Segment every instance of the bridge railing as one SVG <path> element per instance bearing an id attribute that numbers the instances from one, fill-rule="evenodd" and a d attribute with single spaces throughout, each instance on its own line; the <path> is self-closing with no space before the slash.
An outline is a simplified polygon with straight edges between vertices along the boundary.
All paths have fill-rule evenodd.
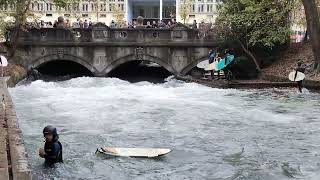
<path id="1" fill-rule="evenodd" d="M 159 44 L 169 44 L 172 42 L 181 42 L 196 43 L 203 42 L 201 43 L 216 41 L 221 40 L 216 36 L 209 36 L 205 37 L 200 31 L 187 28 L 184 26 L 178 26 L 168 29 L 157 29 L 137 28 L 133 29 L 123 28 L 110 28 L 106 26 L 96 26 L 87 29 L 83 29 L 77 28 L 78 29 L 56 28 L 43 28 L 39 29 L 33 28 L 26 31 L 21 32 L 18 39 L 22 43 L 30 43 L 34 44 L 41 43 L 91 43 L 89 42 L 98 43 L 124 44 L 133 43 L 148 43 L 156 45 Z"/>

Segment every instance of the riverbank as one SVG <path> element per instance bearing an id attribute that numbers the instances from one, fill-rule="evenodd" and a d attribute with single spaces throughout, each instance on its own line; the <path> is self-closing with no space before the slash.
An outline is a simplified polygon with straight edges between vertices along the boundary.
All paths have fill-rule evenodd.
<path id="1" fill-rule="evenodd" d="M 28 163 L 27 154 L 24 145 L 22 137 L 22 133 L 19 128 L 17 119 L 14 107 L 12 100 L 8 91 L 6 82 L 9 79 L 6 77 L 0 79 L 0 93 L 1 97 L 0 114 L 0 124 L 1 122 L 0 131 L 0 180 L 12 180 L 10 179 L 18 180 L 28 180 L 32 179 L 30 164 Z"/>
<path id="2" fill-rule="evenodd" d="M 297 83 L 289 81 L 285 78 L 277 77 L 279 76 L 262 75 L 261 78 L 253 80 L 236 80 L 228 81 L 223 79 L 219 80 L 211 80 L 197 79 L 190 76 L 176 76 L 176 79 L 181 80 L 187 82 L 193 82 L 214 88 L 226 88 L 247 89 L 254 89 L 275 88 L 297 88 Z M 308 89 L 313 90 L 320 90 L 320 81 L 305 80 L 303 83 L 303 86 Z"/>
<path id="3" fill-rule="evenodd" d="M 15 64 L 9 63 L 8 67 L 5 67 L 4 70 L 4 76 L 10 77 L 10 78 L 7 83 L 8 86 L 10 87 L 14 87 L 16 84 L 27 76 L 27 72 L 26 69 L 20 66 Z"/>
<path id="4" fill-rule="evenodd" d="M 287 81 L 289 73 L 293 71 L 297 66 L 298 61 L 302 61 L 306 66 L 306 72 L 305 72 L 307 84 L 314 83 L 319 83 L 320 81 L 320 73 L 315 73 L 315 71 L 313 71 L 314 61 L 313 53 L 312 51 L 312 47 L 310 43 L 294 43 L 296 44 L 291 44 L 291 45 L 286 51 L 282 52 L 282 54 L 277 61 L 262 70 L 262 78 L 266 78 L 267 81 L 271 78 L 275 80 L 272 81 L 282 81 L 286 80 Z"/>
<path id="5" fill-rule="evenodd" d="M 312 49 L 311 43 L 297 43 L 295 44 L 291 44 L 290 48 L 283 52 L 279 59 L 273 63 L 269 66 L 263 69 L 260 75 L 257 79 L 247 80 L 235 80 L 231 81 L 221 80 L 207 80 L 194 78 L 190 76 L 179 76 L 176 78 L 188 82 L 194 82 L 205 85 L 210 87 L 219 88 L 250 88 L 254 89 L 269 88 L 293 88 L 297 87 L 297 84 L 288 80 L 288 76 L 297 66 L 297 62 L 301 61 L 307 66 L 305 74 L 306 78 L 303 82 L 303 86 L 308 89 L 313 90 L 320 90 L 320 74 L 313 72 L 314 59 Z"/>
<path id="6" fill-rule="evenodd" d="M 293 87 L 297 87 L 296 83 L 288 82 L 276 82 L 265 80 L 260 79 L 254 80 L 238 80 L 228 81 L 223 79 L 219 80 L 209 80 L 197 79 L 190 76 L 176 76 L 177 79 L 180 80 L 187 82 L 193 82 L 201 84 L 209 87 L 218 88 L 231 88 L 244 89 L 242 88 L 249 89 L 254 89 L 273 88 L 278 88 Z"/>

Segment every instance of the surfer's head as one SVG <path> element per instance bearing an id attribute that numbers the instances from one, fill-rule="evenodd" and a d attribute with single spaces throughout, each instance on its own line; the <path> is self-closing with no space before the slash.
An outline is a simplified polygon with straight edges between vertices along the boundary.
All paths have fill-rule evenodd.
<path id="1" fill-rule="evenodd" d="M 59 138 L 59 136 L 58 136 L 56 128 L 50 125 L 46 126 L 43 130 L 43 134 L 46 140 L 46 142 L 54 142 L 58 140 Z"/>
<path id="2" fill-rule="evenodd" d="M 301 61 L 300 59 L 297 64 L 299 66 L 301 66 L 303 63 L 302 59 Z"/>

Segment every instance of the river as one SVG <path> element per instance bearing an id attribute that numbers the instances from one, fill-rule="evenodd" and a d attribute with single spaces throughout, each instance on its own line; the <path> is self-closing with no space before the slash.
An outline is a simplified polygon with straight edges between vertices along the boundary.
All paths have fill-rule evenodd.
<path id="1" fill-rule="evenodd" d="M 148 82 L 131 83 L 115 78 L 90 78 L 82 77 L 60 82 L 50 82 L 36 81 L 29 85 L 19 86 L 10 89 L 15 104 L 20 126 L 22 130 L 27 150 L 32 163 L 34 179 L 148 179 L 238 179 L 254 180 L 311 179 L 316 180 L 320 179 L 320 95 L 312 92 L 306 92 L 300 95 L 293 89 L 238 90 L 232 89 L 215 89 L 192 83 L 186 83 L 169 78 L 165 83 L 155 84 Z M 43 146 L 42 128 L 49 124 L 55 125 L 58 130 L 63 147 L 64 164 L 48 169 L 42 166 L 43 160 L 37 156 L 37 149 Z M 103 146 L 130 147 L 153 147 L 170 148 L 174 151 L 163 157 L 155 159 L 117 158 L 108 158 L 94 155 L 96 148 Z"/>

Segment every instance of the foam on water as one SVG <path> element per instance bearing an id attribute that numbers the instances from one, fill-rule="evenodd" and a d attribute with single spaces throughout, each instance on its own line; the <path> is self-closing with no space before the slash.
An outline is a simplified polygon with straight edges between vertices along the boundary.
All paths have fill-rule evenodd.
<path id="1" fill-rule="evenodd" d="M 304 178 L 315 179 L 320 172 L 320 143 L 319 139 L 320 133 L 320 94 L 309 92 L 300 95 L 293 90 L 287 89 L 245 90 L 211 88 L 193 83 L 185 83 L 170 77 L 162 84 L 156 84 L 148 82 L 131 83 L 115 78 L 89 78 L 83 77 L 61 82 L 50 82 L 36 81 L 28 85 L 18 86 L 10 90 L 14 100 L 20 124 L 25 138 L 25 142 L 32 162 L 35 177 L 39 179 L 48 179 L 52 178 L 65 179 L 215 179 L 279 179 Z M 49 123 L 58 127 L 64 147 L 65 163 L 52 170 L 43 168 L 41 164 L 43 160 L 37 157 L 36 149 L 42 146 L 42 128 Z M 95 149 L 100 146 L 137 147 L 157 147 L 172 148 L 173 152 L 158 160 L 126 158 L 106 159 L 94 155 Z"/>

